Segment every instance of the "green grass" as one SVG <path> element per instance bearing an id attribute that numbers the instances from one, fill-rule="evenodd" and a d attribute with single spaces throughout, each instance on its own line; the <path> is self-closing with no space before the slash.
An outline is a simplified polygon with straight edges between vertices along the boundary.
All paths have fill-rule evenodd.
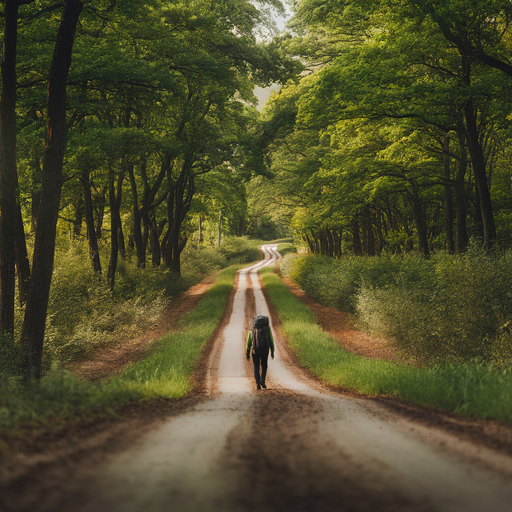
<path id="1" fill-rule="evenodd" d="M 292 254 L 296 253 L 296 248 L 294 247 L 292 242 L 283 242 L 279 244 L 277 248 L 279 252 L 283 257 L 288 254 Z"/>
<path id="2" fill-rule="evenodd" d="M 427 368 L 417 368 L 400 363 L 364 358 L 343 350 L 335 339 L 323 331 L 315 322 L 314 314 L 288 290 L 271 268 L 261 270 L 265 286 L 282 322 L 282 327 L 292 349 L 296 352 L 300 362 L 328 385 L 354 389 L 364 394 L 389 396 L 423 405 L 481 418 L 512 422 L 512 371 L 487 365 L 466 364 L 462 365 L 438 365 Z"/>
<path id="3" fill-rule="evenodd" d="M 111 386 L 129 387 L 140 397 L 144 399 L 155 399 L 159 398 L 172 399 L 179 398 L 186 395 L 191 389 L 190 375 L 199 356 L 209 338 L 215 329 L 224 311 L 227 299 L 232 289 L 235 274 L 239 266 L 232 266 L 221 273 L 214 286 L 210 288 L 195 310 L 184 316 L 180 330 L 171 332 L 159 340 L 157 348 L 153 354 L 141 362 L 127 369 L 119 378 L 112 381 Z"/>
<path id="4" fill-rule="evenodd" d="M 93 384 L 79 379 L 69 372 L 55 367 L 41 381 L 25 385 L 11 377 L 0 377 L 0 433 L 13 432 L 24 426 L 39 426 L 86 417 L 92 413 L 112 415 L 116 408 L 132 401 L 148 401 L 162 399 L 173 400 L 185 396 L 192 388 L 190 377 L 198 358 L 222 316 L 233 284 L 236 271 L 242 264 L 227 268 L 219 274 L 214 285 L 208 290 L 196 309 L 183 317 L 180 329 L 171 332 L 161 338 L 153 345 L 150 355 L 140 362 L 131 366 L 119 375 L 99 384 Z"/>

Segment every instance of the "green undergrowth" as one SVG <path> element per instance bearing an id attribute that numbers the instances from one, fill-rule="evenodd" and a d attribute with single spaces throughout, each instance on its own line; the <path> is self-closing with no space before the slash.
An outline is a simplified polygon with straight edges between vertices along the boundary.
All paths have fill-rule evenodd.
<path id="1" fill-rule="evenodd" d="M 38 383 L 23 384 L 15 378 L 0 377 L 0 432 L 14 432 L 21 427 L 47 425 L 86 417 L 92 413 L 104 414 L 114 414 L 115 409 L 129 402 L 138 401 L 149 401 L 161 399 L 172 400 L 185 396 L 192 388 L 190 377 L 198 358 L 221 318 L 234 282 L 235 273 L 243 264 L 229 267 L 218 274 L 215 284 L 206 293 L 195 310 L 183 316 L 180 328 L 165 335 L 153 344 L 147 357 L 142 361 L 131 366 L 119 375 L 106 381 L 94 384 L 79 379 L 66 370 L 54 368 Z"/>
<path id="2" fill-rule="evenodd" d="M 428 259 L 413 255 L 384 255 L 380 257 L 365 257 L 345 256 L 339 259 L 310 255 L 288 255 L 281 264 L 282 274 L 293 280 L 310 296 L 322 304 L 352 313 L 364 330 L 388 339 L 407 357 L 422 365 L 472 363 L 476 361 L 494 364 L 501 367 L 512 366 L 512 251 L 487 254 L 474 245 L 465 254 L 455 255 L 439 253 Z"/>
<path id="3" fill-rule="evenodd" d="M 283 257 L 287 255 L 288 254 L 292 254 L 296 253 L 296 249 L 293 244 L 292 242 L 283 242 L 278 245 L 278 248 L 277 248 L 279 252 Z"/>
<path id="4" fill-rule="evenodd" d="M 284 333 L 288 336 L 290 347 L 296 352 L 301 364 L 309 369 L 327 384 L 337 387 L 350 388 L 369 395 L 385 395 L 427 406 L 481 418 L 498 420 L 512 423 L 512 370 L 500 369 L 490 365 L 464 364 L 460 365 L 436 365 L 424 368 L 419 368 L 400 363 L 365 358 L 343 350 L 335 339 L 321 330 L 316 322 L 313 312 L 294 296 L 271 269 L 263 269 L 261 273 L 271 301 L 277 309 Z"/>
<path id="5" fill-rule="evenodd" d="M 85 358 L 101 347 L 122 337 L 134 337 L 151 327 L 169 305 L 177 301 L 184 291 L 207 276 L 232 265 L 248 263 L 260 259 L 260 252 L 255 242 L 243 238 L 225 237 L 220 248 L 206 244 L 188 243 L 182 254 L 181 277 L 177 276 L 161 266 L 156 268 L 148 264 L 145 268 L 138 266 L 134 257 L 119 261 L 114 292 L 110 291 L 109 284 L 105 278 L 94 274 L 90 264 L 88 248 L 84 243 L 65 245 L 57 251 L 48 311 L 43 357 L 43 372 L 48 371 L 51 366 Z M 104 269 L 108 264 L 109 252 L 105 250 L 101 255 Z M 17 316 L 18 332 L 21 328 L 23 311 L 19 310 Z M 2 373 L 2 361 L 0 353 L 0 373 Z"/>

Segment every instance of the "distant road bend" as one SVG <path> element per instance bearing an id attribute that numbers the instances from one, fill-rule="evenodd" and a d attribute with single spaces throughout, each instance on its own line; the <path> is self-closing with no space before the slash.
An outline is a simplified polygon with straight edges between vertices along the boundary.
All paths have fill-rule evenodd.
<path id="1" fill-rule="evenodd" d="M 209 398 L 167 421 L 130 450 L 117 456 L 98 472 L 96 481 L 67 510 L 83 512 L 175 512 L 316 511 L 428 511 L 503 512 L 512 510 L 512 462 L 509 458 L 459 440 L 448 434 L 414 424 L 396 416 L 377 403 L 333 394 L 308 378 L 292 364 L 282 340 L 276 335 L 276 358 L 269 361 L 268 390 L 255 391 L 252 364 L 245 361 L 244 348 L 249 322 L 253 314 L 270 315 L 257 275 L 260 267 L 272 265 L 280 258 L 275 244 L 262 247 L 265 257 L 261 262 L 240 271 L 231 317 L 216 345 L 210 361 Z"/>

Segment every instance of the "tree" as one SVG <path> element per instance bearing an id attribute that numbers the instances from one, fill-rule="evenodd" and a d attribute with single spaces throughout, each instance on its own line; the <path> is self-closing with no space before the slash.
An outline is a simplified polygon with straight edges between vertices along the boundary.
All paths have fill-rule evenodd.
<path id="1" fill-rule="evenodd" d="M 488 158 L 493 150 L 485 142 L 497 128 L 491 111 L 506 99 L 501 93 L 502 81 L 496 78 L 497 73 L 455 48 L 430 17 L 422 16 L 414 2 L 387 2 L 304 0 L 297 3 L 292 25 L 299 37 L 283 40 L 284 48 L 306 60 L 311 75 L 301 79 L 301 95 L 296 100 L 296 113 L 293 130 L 282 137 L 276 133 L 274 143 L 261 140 L 264 148 L 270 148 L 274 167 L 280 175 L 288 165 L 298 179 L 311 160 L 307 180 L 298 180 L 301 196 L 311 185 L 311 196 L 296 205 L 300 212 L 307 207 L 308 221 L 301 229 L 337 229 L 339 223 L 351 227 L 355 247 L 359 247 L 357 226 L 363 226 L 362 246 L 366 244 L 372 253 L 373 235 L 381 241 L 389 204 L 407 205 L 414 220 L 419 249 L 427 256 L 435 237 L 444 236 L 448 248 L 453 247 L 452 189 L 455 191 L 458 247 L 462 251 L 467 243 L 466 218 L 468 194 L 476 182 L 474 227 L 481 225 L 484 245 L 490 249 L 496 236 L 489 187 Z M 481 2 L 476 17 L 484 24 L 489 21 L 489 3 Z M 467 153 L 471 159 L 475 181 L 467 180 Z M 499 47 L 488 39 L 485 48 L 495 50 Z M 285 106 L 286 97 L 282 94 L 275 102 Z M 508 28 L 504 18 L 500 18 L 499 25 L 504 31 Z M 293 143 L 306 133 L 312 135 L 298 144 Z M 444 229 L 439 225 L 440 211 L 444 212 Z M 391 199 L 398 194 L 407 198 L 407 202 Z M 395 190 L 381 186 L 387 182 L 395 183 Z M 275 118 L 267 116 L 266 124 L 270 128 Z M 487 21 L 481 13 L 487 7 Z M 455 174 L 453 162 L 459 163 Z"/>
<path id="2" fill-rule="evenodd" d="M 21 287 L 25 284 L 27 278 L 26 253 L 24 246 L 24 235 L 22 231 L 21 210 L 17 197 L 18 181 L 16 162 L 16 65 L 18 30 L 18 10 L 20 5 L 30 3 L 34 0 L 6 0 L 4 11 L 4 44 L 1 67 L 2 85 L 0 99 L 0 333 L 7 334 L 8 338 L 13 342 L 14 320 L 15 273 L 15 261 L 18 256 L 18 265 Z"/>
<path id="3" fill-rule="evenodd" d="M 53 269 L 57 216 L 58 217 L 63 179 L 62 169 L 66 144 L 66 94 L 67 80 L 71 59 L 76 27 L 83 5 L 80 0 L 66 0 L 63 9 L 48 80 L 47 123 L 46 141 L 43 168 L 42 194 L 38 212 L 34 248 L 33 264 L 21 338 L 23 345 L 28 375 L 36 378 L 40 376 L 47 306 Z"/>

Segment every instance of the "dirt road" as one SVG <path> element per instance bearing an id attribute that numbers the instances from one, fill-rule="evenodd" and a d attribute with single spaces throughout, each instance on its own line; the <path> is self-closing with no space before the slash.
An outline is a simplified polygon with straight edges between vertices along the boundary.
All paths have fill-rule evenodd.
<path id="1" fill-rule="evenodd" d="M 276 358 L 269 362 L 268 390 L 256 391 L 252 375 L 252 366 L 244 357 L 245 337 L 253 314 L 269 314 L 256 271 L 264 265 L 272 265 L 278 257 L 276 246 L 264 246 L 265 259 L 259 264 L 241 271 L 229 323 L 217 341 L 210 359 L 207 383 L 209 398 L 169 419 L 157 430 L 148 435 L 129 451 L 117 456 L 97 472 L 95 480 L 88 488 L 74 494 L 54 509 L 79 512 L 248 511 L 488 511 L 510 511 L 512 504 L 512 458 L 462 441 L 446 433 L 413 424 L 372 402 L 333 394 L 305 376 L 294 366 L 281 340 L 276 336 Z"/>

